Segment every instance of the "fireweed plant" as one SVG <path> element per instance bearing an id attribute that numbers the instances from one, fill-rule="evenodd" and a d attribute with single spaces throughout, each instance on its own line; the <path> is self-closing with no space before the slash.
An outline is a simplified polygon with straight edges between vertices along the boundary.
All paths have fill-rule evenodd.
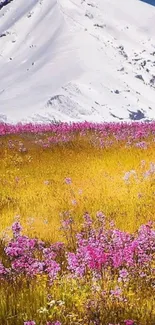
<path id="1" fill-rule="evenodd" d="M 0 124 L 0 210 L 1 214 L 0 233 L 0 325 L 136 325 L 155 325 L 155 319 L 155 232 L 154 228 L 155 210 L 155 123 L 125 123 L 119 124 L 109 123 L 97 124 L 84 122 L 69 124 L 65 123 L 45 125 L 21 124 L 16 125 Z"/>

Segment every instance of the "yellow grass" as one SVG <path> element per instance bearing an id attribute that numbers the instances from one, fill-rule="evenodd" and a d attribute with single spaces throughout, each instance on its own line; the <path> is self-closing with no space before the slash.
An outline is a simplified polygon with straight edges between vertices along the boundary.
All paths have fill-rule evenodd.
<path id="1" fill-rule="evenodd" d="M 60 226 L 60 214 L 66 211 L 70 211 L 71 215 L 78 221 L 87 210 L 92 216 L 99 210 L 103 211 L 107 217 L 114 220 L 117 226 L 124 230 L 133 231 L 137 229 L 140 224 L 145 223 L 149 220 L 155 220 L 155 177 L 153 176 L 146 178 L 142 175 L 149 169 L 151 162 L 155 162 L 155 146 L 154 144 L 146 150 L 137 148 L 125 148 L 125 143 L 120 143 L 110 148 L 104 149 L 99 149 L 91 146 L 86 139 L 82 142 L 77 136 L 72 143 L 61 146 L 58 145 L 51 148 L 44 149 L 33 144 L 34 136 L 19 135 L 3 137 L 2 139 L 3 146 L 0 147 L 0 213 L 1 217 L 0 228 L 1 233 L 13 223 L 15 216 L 19 215 L 26 234 L 31 235 L 35 235 L 40 238 L 53 241 L 61 239 Z M 28 150 L 26 153 L 22 153 L 15 149 L 9 149 L 7 144 L 9 139 L 23 141 Z M 131 170 L 135 170 L 137 174 L 137 178 L 132 174 L 130 178 L 130 182 L 126 182 L 123 178 L 126 172 Z M 72 184 L 65 184 L 65 178 L 69 176 L 72 180 Z M 145 164 L 141 162 L 145 160 Z"/>

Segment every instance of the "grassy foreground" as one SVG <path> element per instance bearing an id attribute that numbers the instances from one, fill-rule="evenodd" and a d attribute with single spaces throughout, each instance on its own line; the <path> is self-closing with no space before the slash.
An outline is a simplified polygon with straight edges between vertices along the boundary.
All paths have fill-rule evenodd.
<path id="1" fill-rule="evenodd" d="M 15 325 L 23 324 L 30 325 L 58 324 L 66 325 L 71 324 L 111 325 L 115 324 L 136 325 L 154 325 L 155 318 L 153 293 L 154 289 L 153 281 L 154 253 L 155 238 L 152 223 L 155 219 L 155 123 L 145 124 L 93 124 L 86 123 L 70 125 L 65 124 L 50 126 L 16 126 L 0 125 L 0 157 L 1 161 L 0 170 L 0 211 L 1 215 L 0 232 L 1 241 L 0 250 L 0 294 L 1 298 L 0 309 L 0 324 Z M 59 241 L 64 242 L 64 246 L 58 249 L 51 245 Z M 77 242 L 77 236 L 78 232 L 85 236 L 81 239 L 86 242 Z M 20 232 L 20 224 L 22 224 L 24 236 Z M 44 241 L 40 248 L 38 240 Z M 83 214 L 86 218 L 83 226 Z M 93 264 L 92 260 L 101 261 Z M 12 223 L 14 236 L 12 240 Z M 116 255 L 120 257 L 116 263 Z M 46 260 L 51 261 L 49 266 Z"/>

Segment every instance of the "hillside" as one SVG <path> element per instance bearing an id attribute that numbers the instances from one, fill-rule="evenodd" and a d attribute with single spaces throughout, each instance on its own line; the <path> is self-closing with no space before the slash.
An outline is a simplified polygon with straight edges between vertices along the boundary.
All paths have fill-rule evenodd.
<path id="1" fill-rule="evenodd" d="M 69 121 L 112 121 L 149 120 L 155 118 L 155 7 L 138 0 L 125 1 L 121 0 L 17 0 L 6 1 L 2 0 L 0 4 L 0 121 L 15 123 L 20 121 L 47 122 L 54 120 Z"/>

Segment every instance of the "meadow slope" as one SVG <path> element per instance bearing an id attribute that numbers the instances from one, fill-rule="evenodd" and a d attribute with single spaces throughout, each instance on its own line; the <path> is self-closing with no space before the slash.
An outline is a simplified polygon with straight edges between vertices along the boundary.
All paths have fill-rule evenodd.
<path id="1" fill-rule="evenodd" d="M 7 325 L 154 325 L 155 315 L 154 301 L 155 232 L 154 226 L 155 216 L 155 123 L 108 123 L 98 124 L 85 122 L 79 123 L 9 125 L 5 124 L 0 124 L 0 258 L 0 324 Z"/>

